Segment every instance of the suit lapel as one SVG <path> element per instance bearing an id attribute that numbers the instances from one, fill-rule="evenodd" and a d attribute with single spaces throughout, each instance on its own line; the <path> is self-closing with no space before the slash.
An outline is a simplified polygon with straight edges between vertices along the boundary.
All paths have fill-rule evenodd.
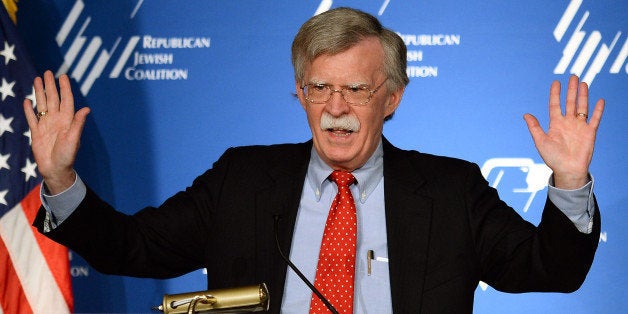
<path id="1" fill-rule="evenodd" d="M 299 205 L 312 145 L 311 141 L 303 144 L 297 145 L 295 149 L 282 151 L 277 155 L 273 165 L 269 169 L 267 183 L 261 186 L 256 196 L 256 234 L 257 256 L 255 257 L 257 274 L 258 279 L 267 283 L 273 307 L 278 310 L 281 303 L 284 289 L 287 265 L 280 255 L 276 247 L 274 226 L 275 218 L 279 219 L 278 228 L 278 236 L 281 248 L 285 255 L 289 257 L 294 226 Z"/>
<path id="2" fill-rule="evenodd" d="M 384 138 L 384 186 L 390 279 L 393 313 L 419 313 L 421 308 L 423 287 L 424 286 L 429 245 L 432 209 L 432 199 L 421 194 L 421 188 L 425 181 L 414 164 L 410 162 L 407 153 L 392 146 L 388 141 Z"/>

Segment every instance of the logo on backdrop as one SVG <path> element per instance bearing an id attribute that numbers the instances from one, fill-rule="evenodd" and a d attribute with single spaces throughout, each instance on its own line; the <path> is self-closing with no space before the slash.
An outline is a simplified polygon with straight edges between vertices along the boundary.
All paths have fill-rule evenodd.
<path id="1" fill-rule="evenodd" d="M 148 35 L 136 35 L 126 39 L 126 45 L 118 52 L 118 48 L 123 40 L 121 36 L 111 43 L 104 43 L 100 36 L 85 36 L 92 20 L 91 16 L 81 16 L 86 6 L 82 0 L 76 0 L 56 36 L 56 42 L 59 47 L 67 49 L 63 57 L 63 62 L 56 75 L 68 74 L 79 83 L 82 95 L 87 95 L 95 82 L 102 74 L 114 56 L 116 57 L 114 64 L 107 76 L 112 79 L 123 78 L 127 80 L 187 80 L 189 75 L 189 68 L 175 66 L 175 60 L 176 52 L 182 49 L 201 49 L 210 47 L 210 38 L 194 36 L 190 37 L 163 37 Z M 144 1 L 139 1 L 130 15 L 130 20 L 134 17 Z M 70 34 L 76 34 L 71 39 Z"/>
<path id="2" fill-rule="evenodd" d="M 461 41 L 461 34 L 406 34 L 398 32 L 397 33 L 404 41 L 407 47 L 407 59 L 408 65 L 406 71 L 409 78 L 422 78 L 437 77 L 439 73 L 439 69 L 437 65 L 429 63 L 423 63 L 424 59 L 424 48 L 429 47 L 438 48 L 436 47 L 455 46 L 459 46 Z"/>
<path id="3" fill-rule="evenodd" d="M 513 185 L 512 192 L 518 194 L 522 193 L 527 196 L 524 205 L 519 209 L 526 213 L 529 209 L 537 193 L 547 187 L 549 178 L 551 174 L 552 170 L 543 163 L 535 163 L 531 158 L 493 158 L 487 160 L 483 165 L 481 169 L 482 174 L 493 188 L 498 188 L 503 179 L 509 179 L 514 178 L 515 183 Z"/>
<path id="4" fill-rule="evenodd" d="M 601 31 L 593 30 L 588 31 L 585 26 L 590 14 L 588 10 L 581 14 L 579 20 L 575 20 L 576 25 L 570 37 L 567 41 L 563 50 L 562 57 L 554 69 L 554 74 L 564 74 L 570 65 L 569 73 L 575 74 L 582 77 L 582 81 L 586 82 L 590 85 L 600 72 L 611 56 L 611 63 L 607 73 L 614 74 L 622 73 L 622 66 L 624 73 L 628 74 L 628 65 L 626 62 L 628 55 L 628 36 L 622 36 L 622 31 L 617 31 L 614 36 L 610 35 L 606 36 L 604 42 Z M 561 42 L 565 37 L 567 31 L 577 15 L 583 0 L 572 0 L 569 4 L 555 28 L 553 34 L 557 42 Z M 594 20 L 604 18 L 599 16 L 593 16 Z M 585 37 L 587 38 L 583 45 Z"/>

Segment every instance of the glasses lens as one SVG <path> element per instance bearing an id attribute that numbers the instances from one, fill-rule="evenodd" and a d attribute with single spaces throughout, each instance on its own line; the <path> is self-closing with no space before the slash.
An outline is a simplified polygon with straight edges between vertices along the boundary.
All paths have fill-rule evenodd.
<path id="1" fill-rule="evenodd" d="M 320 84 L 309 84 L 304 87 L 304 92 L 308 100 L 315 103 L 324 103 L 329 99 L 331 91 L 328 86 Z"/>
<path id="2" fill-rule="evenodd" d="M 353 104 L 357 104 L 357 105 L 366 103 L 369 100 L 370 92 L 366 87 L 348 87 L 343 90 L 343 95 L 346 102 Z"/>

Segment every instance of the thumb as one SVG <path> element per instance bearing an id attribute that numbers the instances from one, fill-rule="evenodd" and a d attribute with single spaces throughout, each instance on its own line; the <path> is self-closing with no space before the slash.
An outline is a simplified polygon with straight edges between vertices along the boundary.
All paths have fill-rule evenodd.
<path id="1" fill-rule="evenodd" d="M 85 107 L 83 108 L 82 108 L 76 112 L 70 130 L 71 137 L 74 138 L 79 139 L 81 135 L 83 129 L 86 122 L 87 115 L 91 112 L 89 107 Z"/>
<path id="2" fill-rule="evenodd" d="M 545 133 L 540 125 L 540 124 L 537 118 L 531 114 L 527 113 L 523 117 L 527 125 L 529 131 L 535 143 L 538 143 L 543 135 L 545 135 Z"/>

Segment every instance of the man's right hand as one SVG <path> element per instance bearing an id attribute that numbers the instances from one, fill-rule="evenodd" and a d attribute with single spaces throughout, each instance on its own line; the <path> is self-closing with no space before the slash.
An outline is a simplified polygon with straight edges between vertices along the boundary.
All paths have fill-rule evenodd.
<path id="1" fill-rule="evenodd" d="M 69 79 L 66 74 L 59 77 L 60 96 L 57 90 L 54 76 L 51 71 L 45 71 L 43 80 L 39 77 L 35 78 L 34 85 L 37 108 L 37 115 L 33 110 L 32 102 L 28 99 L 24 101 L 24 110 L 31 133 L 32 143 L 32 150 L 40 173 L 49 192 L 54 195 L 64 191 L 74 183 L 76 177 L 73 166 L 80 144 L 80 137 L 88 114 L 90 110 L 87 106 L 74 113 L 74 102 Z"/>

